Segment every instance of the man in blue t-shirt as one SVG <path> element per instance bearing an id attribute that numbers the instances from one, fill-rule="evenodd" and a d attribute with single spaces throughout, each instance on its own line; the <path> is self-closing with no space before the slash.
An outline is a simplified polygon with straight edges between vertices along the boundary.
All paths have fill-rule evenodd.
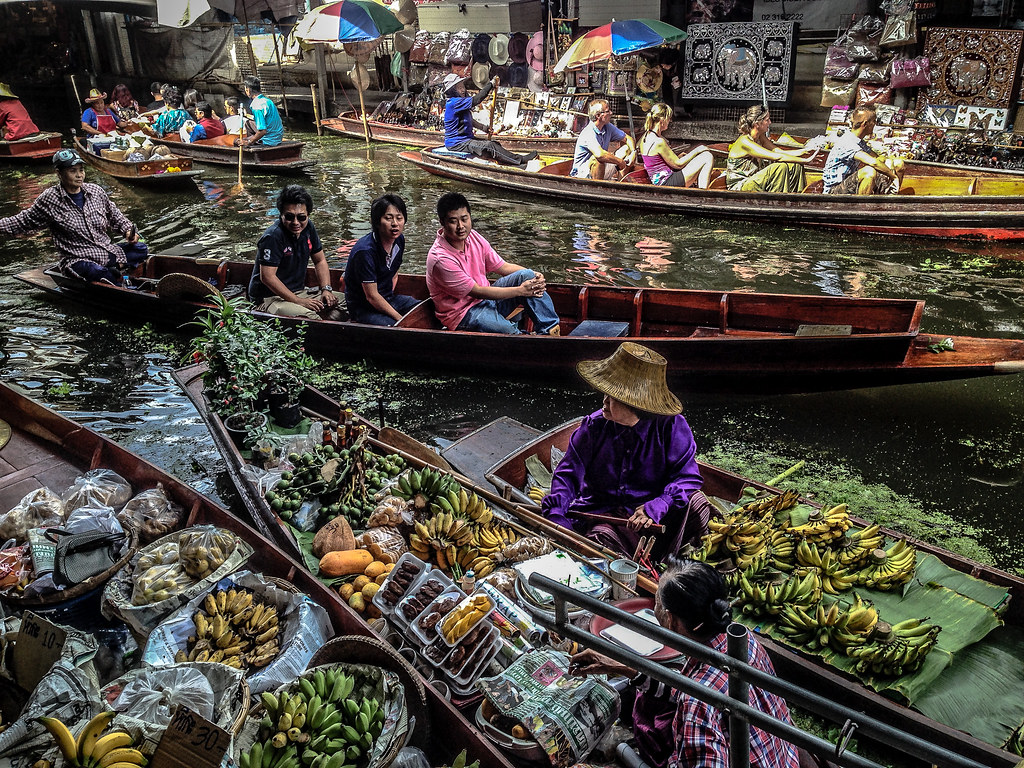
<path id="1" fill-rule="evenodd" d="M 575 145 L 573 166 L 569 175 L 580 178 L 609 179 L 615 174 L 612 166 L 620 171 L 628 171 L 635 159 L 635 146 L 633 138 L 611 123 L 612 112 L 608 101 L 603 99 L 594 99 L 587 108 L 590 120 L 580 133 Z M 611 151 L 612 144 L 616 144 L 616 151 Z"/>
<path id="2" fill-rule="evenodd" d="M 490 140 L 479 140 L 474 138 L 473 129 L 472 111 L 487 98 L 493 88 L 498 85 L 499 80 L 496 75 L 472 97 L 468 96 L 465 84 L 466 77 L 451 73 L 443 79 L 443 87 L 447 98 L 444 116 L 445 138 L 445 147 L 450 150 L 470 153 L 480 157 L 489 157 L 503 164 L 522 167 L 537 157 L 537 152 L 531 152 L 524 155 L 517 155 L 508 151 L 497 142 Z M 477 129 L 487 131 L 487 126 L 476 124 Z"/>
<path id="3" fill-rule="evenodd" d="M 283 124 L 276 106 L 269 98 L 262 94 L 260 80 L 254 76 L 246 76 L 243 81 L 243 89 L 250 100 L 250 109 L 252 113 L 255 133 L 247 138 L 242 142 L 246 146 L 259 143 L 268 146 L 275 146 L 281 144 L 283 137 Z"/>
<path id="4" fill-rule="evenodd" d="M 258 242 L 256 260 L 248 288 L 249 298 L 260 310 L 283 316 L 319 319 L 322 311 L 331 309 L 338 304 L 332 288 L 330 271 L 316 229 L 309 218 L 313 205 L 311 195 L 301 185 L 288 185 L 279 194 L 277 206 L 280 216 L 278 221 L 265 230 Z M 320 288 L 318 294 L 312 295 L 306 289 L 307 268 L 311 258 Z"/>
<path id="5" fill-rule="evenodd" d="M 825 162 L 822 175 L 825 194 L 856 194 L 860 195 L 894 193 L 898 191 L 904 172 L 904 161 L 899 158 L 876 155 L 868 145 L 865 138 L 872 135 L 877 119 L 874 107 L 859 107 L 850 115 L 851 127 L 843 131 L 836 140 Z"/>

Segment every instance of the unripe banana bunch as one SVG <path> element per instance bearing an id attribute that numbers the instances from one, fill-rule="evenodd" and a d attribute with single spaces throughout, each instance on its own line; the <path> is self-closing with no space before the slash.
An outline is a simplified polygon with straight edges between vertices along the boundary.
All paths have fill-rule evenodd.
<path id="1" fill-rule="evenodd" d="M 736 508 L 733 512 L 759 516 L 770 512 L 773 516 L 777 513 L 796 506 L 799 500 L 799 493 L 794 490 L 788 490 L 780 494 L 770 494 L 757 497 Z"/>
<path id="2" fill-rule="evenodd" d="M 878 525 L 871 525 L 866 528 L 847 532 L 833 543 L 833 547 L 838 555 L 840 563 L 848 569 L 859 567 L 870 555 L 873 550 L 883 546 L 883 536 Z"/>
<path id="3" fill-rule="evenodd" d="M 895 590 L 912 579 L 916 568 L 916 549 L 904 540 L 898 540 L 887 550 L 875 549 L 870 552 L 867 566 L 855 574 L 856 583 L 869 587 L 885 591 Z"/>
<path id="4" fill-rule="evenodd" d="M 787 527 L 787 532 L 791 535 L 811 543 L 825 544 L 839 538 L 852 526 L 846 504 L 841 504 L 826 510 L 816 510 L 812 512 L 806 524 Z"/>
<path id="5" fill-rule="evenodd" d="M 847 650 L 848 655 L 859 660 L 855 669 L 862 674 L 872 673 L 876 675 L 889 677 L 903 675 L 917 670 L 936 643 L 942 627 L 928 624 L 916 618 L 906 620 L 890 627 L 879 622 L 873 642 Z"/>
<path id="6" fill-rule="evenodd" d="M 133 739 L 129 734 L 119 731 L 103 734 L 117 713 L 113 711 L 106 711 L 94 716 L 75 738 L 63 721 L 50 717 L 40 717 L 39 721 L 53 736 L 67 764 L 79 768 L 137 768 L 147 765 L 147 759 L 139 750 L 132 748 Z"/>
<path id="7" fill-rule="evenodd" d="M 239 669 L 262 668 L 274 660 L 280 649 L 280 632 L 278 612 L 275 606 L 256 600 L 254 594 L 248 590 L 232 588 L 228 590 L 217 590 L 207 594 L 202 606 L 193 616 L 196 634 L 188 638 L 188 651 L 177 651 L 175 661 L 203 661 L 218 662 Z"/>
<path id="8" fill-rule="evenodd" d="M 756 584 L 749 581 L 745 574 L 741 574 L 737 581 L 738 594 L 736 602 L 745 614 L 757 616 L 774 616 L 780 614 L 786 606 L 797 606 L 808 607 L 818 602 L 821 597 L 820 581 L 816 572 L 810 569 L 804 576 L 793 575 L 778 583 Z"/>
<path id="9" fill-rule="evenodd" d="M 430 467 L 424 467 L 420 469 L 412 469 L 398 476 L 398 481 L 396 494 L 412 502 L 416 510 L 427 510 L 433 500 L 453 486 L 458 487 L 457 482 L 448 475 L 444 475 Z"/>

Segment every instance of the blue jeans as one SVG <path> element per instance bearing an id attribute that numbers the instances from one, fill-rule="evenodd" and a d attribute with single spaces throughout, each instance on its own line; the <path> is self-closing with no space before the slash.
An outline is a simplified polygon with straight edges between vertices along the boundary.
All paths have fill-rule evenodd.
<path id="1" fill-rule="evenodd" d="M 523 306 L 527 315 L 533 320 L 534 328 L 542 332 L 547 332 L 560 322 L 549 295 L 546 293 L 539 297 L 517 297 L 499 300 L 484 299 L 469 309 L 456 329 L 493 333 L 520 334 L 521 330 L 516 324 L 507 320 L 506 316 L 519 306 Z M 493 283 L 493 287 L 504 287 L 517 286 L 535 277 L 533 270 L 523 269 L 501 278 Z"/>
<path id="2" fill-rule="evenodd" d="M 105 267 L 90 260 L 82 260 L 70 263 L 65 269 L 71 275 L 90 282 L 95 282 L 105 279 L 116 284 L 120 284 L 122 277 L 117 265 L 117 260 L 112 256 Z M 144 243 L 139 242 L 131 244 L 125 242 L 116 244 L 125 254 L 127 265 L 122 269 L 129 271 L 137 267 L 148 258 L 148 246 Z"/>
<path id="3" fill-rule="evenodd" d="M 370 324 L 380 326 L 393 326 L 397 322 L 387 314 L 371 309 L 350 309 L 350 318 L 357 323 Z M 419 300 L 407 295 L 393 294 L 385 299 L 397 312 L 403 315 L 419 304 Z"/>

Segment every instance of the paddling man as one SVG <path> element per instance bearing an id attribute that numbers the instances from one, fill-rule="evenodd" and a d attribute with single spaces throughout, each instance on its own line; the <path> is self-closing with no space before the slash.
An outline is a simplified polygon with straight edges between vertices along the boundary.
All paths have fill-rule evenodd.
<path id="1" fill-rule="evenodd" d="M 488 126 L 473 122 L 472 115 L 473 110 L 486 99 L 499 82 L 498 76 L 494 77 L 472 97 L 468 96 L 465 85 L 466 77 L 453 73 L 446 76 L 443 81 L 443 87 L 447 98 L 444 116 L 445 140 L 445 148 L 450 150 L 469 153 L 481 157 L 489 157 L 500 163 L 513 166 L 522 167 L 537 157 L 537 152 L 531 152 L 524 155 L 517 155 L 507 150 L 496 141 L 475 139 L 473 131 L 474 127 L 487 132 Z"/>
<path id="2" fill-rule="evenodd" d="M 876 121 L 875 107 L 859 107 L 851 115 L 851 128 L 843 132 L 837 139 L 825 162 L 822 176 L 825 194 L 893 194 L 897 192 L 902 181 L 904 170 L 904 161 L 899 158 L 875 155 L 864 139 L 872 134 Z"/>
<path id="3" fill-rule="evenodd" d="M 62 273 L 88 281 L 120 284 L 122 273 L 138 267 L 148 256 L 148 247 L 140 242 L 135 225 L 125 216 L 98 185 L 85 182 L 85 162 L 74 150 L 60 149 L 52 158 L 60 183 L 47 189 L 38 196 L 31 207 L 13 216 L 0 219 L 0 233 L 14 235 L 24 234 L 48 227 L 60 256 L 59 267 Z M 113 243 L 107 233 L 111 228 L 125 236 L 126 243 Z"/>
<path id="4" fill-rule="evenodd" d="M 612 179 L 617 171 L 626 172 L 631 168 L 635 159 L 635 145 L 633 139 L 611 122 L 612 112 L 608 101 L 603 99 L 594 99 L 588 107 L 589 123 L 583 128 L 575 144 L 574 159 L 570 175 L 579 178 Z M 615 150 L 611 151 L 614 143 Z"/>
<path id="5" fill-rule="evenodd" d="M 243 89 L 250 101 L 250 110 L 253 116 L 253 127 L 255 131 L 253 135 L 243 140 L 243 146 L 249 146 L 255 144 L 261 144 L 265 146 L 275 146 L 281 144 L 283 139 L 283 124 L 276 106 L 269 98 L 262 94 L 260 80 L 254 76 L 246 76 L 243 81 Z"/>
<path id="6" fill-rule="evenodd" d="M 21 102 L 6 83 L 0 83 L 0 139 L 11 142 L 31 136 L 38 133 L 39 129 L 31 119 L 27 111 Z"/>
<path id="7" fill-rule="evenodd" d="M 317 231 L 309 217 L 313 207 L 312 197 L 303 186 L 289 185 L 282 189 L 277 200 L 279 219 L 265 231 L 258 242 L 256 260 L 248 288 L 249 297 L 260 310 L 281 316 L 320 319 L 322 311 L 331 311 L 338 303 L 332 289 L 330 272 Z M 317 295 L 310 295 L 305 288 L 309 260 L 312 259 L 320 289 Z"/>

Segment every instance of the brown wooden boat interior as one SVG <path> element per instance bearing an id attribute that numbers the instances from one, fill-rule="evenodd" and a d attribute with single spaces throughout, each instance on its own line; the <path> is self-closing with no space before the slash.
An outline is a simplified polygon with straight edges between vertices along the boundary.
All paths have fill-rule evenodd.
<path id="1" fill-rule="evenodd" d="M 48 158 L 61 147 L 62 138 L 61 134 L 52 132 L 40 132 L 38 134 L 13 141 L 0 140 L 0 158 L 25 159 L 39 159 Z"/>
<path id="2" fill-rule="evenodd" d="M 128 178 L 159 177 L 152 180 L 169 181 L 181 177 L 181 173 L 190 177 L 193 166 L 192 158 L 184 156 L 174 156 L 166 157 L 158 155 L 144 161 L 134 162 L 118 160 L 90 152 L 84 141 L 76 136 L 73 143 L 86 162 L 101 171 L 119 178 Z M 176 167 L 181 170 L 174 172 L 168 172 L 168 167 Z"/>

